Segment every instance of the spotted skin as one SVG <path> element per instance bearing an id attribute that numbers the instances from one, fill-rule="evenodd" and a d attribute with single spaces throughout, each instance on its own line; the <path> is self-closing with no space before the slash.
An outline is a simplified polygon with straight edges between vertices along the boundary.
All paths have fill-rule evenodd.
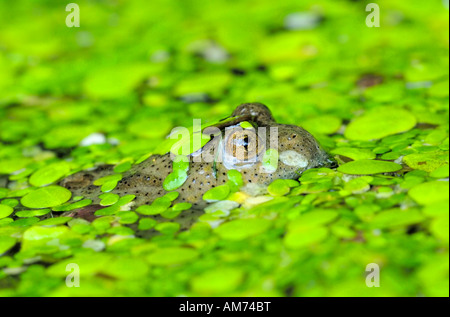
<path id="1" fill-rule="evenodd" d="M 315 167 L 326 165 L 330 163 L 327 155 L 321 148 L 312 135 L 302 128 L 294 125 L 279 124 L 274 119 L 270 111 L 265 105 L 258 103 L 245 103 L 237 107 L 230 116 L 238 118 L 228 125 L 238 126 L 238 121 L 245 121 L 252 122 L 257 128 L 266 128 L 266 138 L 259 144 L 264 150 L 275 147 L 270 142 L 270 138 L 279 141 L 274 143 L 276 148 L 280 154 L 286 151 L 294 154 L 294 160 L 288 161 L 279 159 L 277 171 L 267 172 L 262 165 L 263 153 L 257 155 L 254 162 L 247 163 L 233 167 L 241 172 L 244 184 L 253 183 L 267 185 L 276 179 L 297 179 L 304 170 Z M 180 194 L 174 203 L 187 202 L 192 204 L 192 209 L 188 211 L 183 211 L 176 221 L 182 222 L 182 228 L 188 228 L 201 214 L 203 208 L 208 204 L 201 199 L 205 192 L 228 181 L 227 173 L 230 168 L 225 162 L 219 160 L 215 162 L 196 161 L 193 157 L 206 154 L 208 150 L 212 153 L 225 153 L 226 133 L 219 137 L 215 137 L 199 151 L 190 155 L 188 177 L 184 184 L 175 190 Z M 164 155 L 154 155 L 123 174 L 123 178 L 112 192 L 121 195 L 136 195 L 133 208 L 141 205 L 150 204 L 157 198 L 167 193 L 163 188 L 163 182 L 167 175 L 173 171 L 171 155 L 168 153 Z M 100 201 L 98 197 L 101 193 L 100 187 L 91 184 L 94 180 L 113 173 L 113 166 L 103 166 L 91 171 L 80 172 L 64 179 L 60 184 L 72 191 L 73 196 L 82 196 L 93 200 L 93 205 L 98 205 Z M 223 131 L 231 127 L 218 123 L 217 127 Z M 270 128 L 278 128 L 278 135 L 272 134 Z M 296 158 L 301 158 L 302 162 L 297 165 Z M 159 220 L 164 218 L 156 216 Z"/>

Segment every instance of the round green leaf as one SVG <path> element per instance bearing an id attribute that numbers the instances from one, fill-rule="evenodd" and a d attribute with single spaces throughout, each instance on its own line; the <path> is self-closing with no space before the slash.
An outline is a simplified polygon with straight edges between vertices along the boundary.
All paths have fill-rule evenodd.
<path id="1" fill-rule="evenodd" d="M 338 167 L 338 171 L 346 174 L 357 175 L 364 175 L 382 173 L 386 173 L 399 171 L 402 167 L 401 165 L 393 162 L 376 160 L 359 160 L 357 161 L 352 161 L 344 164 Z"/>
<path id="2" fill-rule="evenodd" d="M 47 166 L 41 168 L 32 174 L 29 180 L 30 184 L 34 186 L 39 187 L 50 184 L 55 182 L 69 173 L 70 169 L 70 164 L 64 161 L 54 163 Z"/>
<path id="3" fill-rule="evenodd" d="M 206 192 L 203 196 L 203 200 L 211 201 L 218 200 L 222 200 L 226 198 L 229 194 L 230 192 L 230 188 L 228 184 L 224 184 L 219 186 L 212 188 Z"/>
<path id="4" fill-rule="evenodd" d="M 326 238 L 328 234 L 328 229 L 323 227 L 310 227 L 304 230 L 299 230 L 288 232 L 284 239 L 284 243 L 286 247 L 290 248 L 295 249 L 306 247 L 310 245 L 318 243 Z"/>
<path id="5" fill-rule="evenodd" d="M 274 196 L 283 196 L 289 193 L 290 191 L 290 187 L 287 181 L 283 179 L 277 179 L 270 184 L 267 189 L 270 194 Z"/>
<path id="6" fill-rule="evenodd" d="M 365 140 L 380 139 L 387 136 L 407 131 L 413 128 L 416 124 L 416 118 L 408 111 L 400 108 L 384 107 L 378 107 L 353 120 L 347 127 L 345 131 L 345 137 L 351 140 Z"/>
<path id="7" fill-rule="evenodd" d="M 191 283 L 191 286 L 194 291 L 205 295 L 222 294 L 234 290 L 241 282 L 244 276 L 244 272 L 240 269 L 236 268 L 221 268 L 208 271 L 198 276 L 194 277 Z"/>
<path id="8" fill-rule="evenodd" d="M 353 160 L 372 159 L 373 159 L 377 156 L 371 151 L 372 150 L 347 147 L 339 147 L 331 151 L 332 154 L 343 156 L 350 158 Z"/>
<path id="9" fill-rule="evenodd" d="M 62 204 L 68 201 L 71 197 L 72 193 L 67 189 L 60 186 L 53 185 L 46 187 L 40 188 L 36 190 L 25 195 L 21 200 L 21 204 L 26 207 L 31 208 L 43 208 L 54 207 Z"/>
<path id="10" fill-rule="evenodd" d="M 13 213 L 14 209 L 12 207 L 2 204 L 0 204 L 0 219 L 7 217 L 11 214 Z"/>
<path id="11" fill-rule="evenodd" d="M 151 264 L 156 265 L 170 265 L 179 264 L 191 261 L 198 257 L 198 251 L 194 249 L 177 247 L 169 247 L 162 249 L 158 250 L 147 257 L 147 261 Z"/>
<path id="12" fill-rule="evenodd" d="M 420 205 L 427 205 L 435 203 L 441 201 L 449 200 L 449 181 L 432 181 L 428 182 L 422 183 L 413 187 L 409 190 L 408 195 L 413 199 Z"/>
<path id="13" fill-rule="evenodd" d="M 265 219 L 253 218 L 247 219 L 239 219 L 227 222 L 218 227 L 215 231 L 221 238 L 228 240 L 241 240 L 252 236 L 257 235 L 265 231 L 270 227 L 271 223 L 269 220 Z"/>

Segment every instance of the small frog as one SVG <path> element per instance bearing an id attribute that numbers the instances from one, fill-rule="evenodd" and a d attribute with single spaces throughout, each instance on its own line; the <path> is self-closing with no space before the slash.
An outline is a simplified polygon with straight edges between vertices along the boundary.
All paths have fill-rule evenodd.
<path id="1" fill-rule="evenodd" d="M 210 140 L 199 149 L 188 155 L 184 155 L 184 159 L 188 164 L 185 181 L 176 190 L 179 194 L 174 203 L 184 202 L 192 204 L 192 210 L 201 210 L 208 204 L 202 198 L 207 191 L 228 181 L 227 171 L 234 169 L 241 173 L 244 187 L 252 184 L 267 185 L 276 179 L 298 179 L 302 172 L 311 168 L 323 166 L 330 166 L 333 162 L 311 134 L 299 126 L 276 123 L 268 107 L 260 103 L 245 103 L 238 106 L 233 112 L 230 117 L 202 130 L 202 134 L 209 136 Z M 136 196 L 134 203 L 134 207 L 151 204 L 155 199 L 168 193 L 164 188 L 164 182 L 167 176 L 173 172 L 173 153 L 168 153 L 161 155 L 153 155 L 124 173 L 122 178 L 111 192 L 122 196 L 131 194 Z M 99 203 L 100 187 L 93 185 L 94 181 L 113 172 L 113 166 L 102 166 L 92 171 L 79 172 L 64 179 L 60 184 L 73 192 L 73 196 L 82 196 L 93 200 L 94 205 Z M 94 210 L 91 205 L 89 210 Z"/>

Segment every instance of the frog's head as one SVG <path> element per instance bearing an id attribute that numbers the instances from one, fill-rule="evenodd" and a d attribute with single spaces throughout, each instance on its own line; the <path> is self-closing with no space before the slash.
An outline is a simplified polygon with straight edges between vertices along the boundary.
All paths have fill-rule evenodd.
<path id="1" fill-rule="evenodd" d="M 323 166 L 328 166 L 332 163 L 329 157 L 316 140 L 309 132 L 298 126 L 276 123 L 270 111 L 265 105 L 258 103 L 246 103 L 238 106 L 231 115 L 232 120 L 228 120 L 226 124 L 215 126 L 220 128 L 221 134 L 220 140 L 213 140 L 207 148 L 216 152 L 216 159 L 219 167 L 227 170 L 236 169 L 244 173 L 244 181 L 258 183 L 269 183 L 276 178 L 295 179 L 306 169 Z"/>

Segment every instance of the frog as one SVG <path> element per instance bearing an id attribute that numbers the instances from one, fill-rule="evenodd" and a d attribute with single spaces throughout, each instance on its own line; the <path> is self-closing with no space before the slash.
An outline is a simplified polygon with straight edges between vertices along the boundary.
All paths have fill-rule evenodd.
<path id="1" fill-rule="evenodd" d="M 208 190 L 227 183 L 229 170 L 237 170 L 242 176 L 242 187 L 267 186 L 276 179 L 297 179 L 308 169 L 331 165 L 335 163 L 311 133 L 297 125 L 277 123 L 267 105 L 256 102 L 239 104 L 230 116 L 202 130 L 201 133 L 209 137 L 209 141 L 198 149 L 182 156 L 188 167 L 185 180 L 179 187 L 173 190 L 178 193 L 174 203 L 187 203 L 191 205 L 190 212 L 193 215 L 184 227 L 191 225 L 209 203 L 202 198 Z M 121 196 L 134 194 L 133 208 L 145 205 L 150 205 L 157 199 L 169 193 L 164 187 L 164 181 L 174 170 L 174 159 L 181 157 L 169 151 L 164 154 L 154 154 L 125 172 L 115 188 L 110 192 Z M 92 205 L 82 210 L 72 212 L 72 216 L 85 213 L 90 215 L 86 218 L 94 219 L 93 212 L 100 209 L 98 196 L 102 194 L 100 187 L 93 184 L 95 180 L 114 173 L 112 165 L 103 165 L 89 171 L 82 171 L 69 176 L 61 181 L 60 185 L 70 190 L 73 196 L 81 196 L 92 200 Z M 190 211 L 182 211 L 181 218 L 185 218 Z M 272 154 L 268 160 L 268 153 Z"/>

